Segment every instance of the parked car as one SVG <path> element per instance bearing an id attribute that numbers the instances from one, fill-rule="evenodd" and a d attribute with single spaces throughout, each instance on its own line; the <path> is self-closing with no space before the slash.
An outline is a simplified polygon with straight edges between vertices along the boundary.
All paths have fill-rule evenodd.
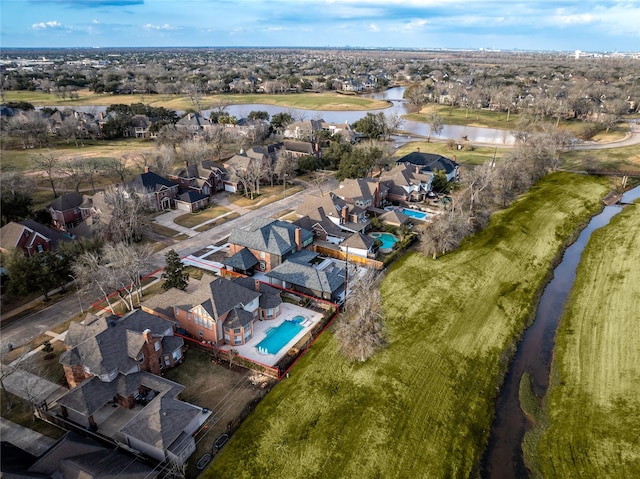
<path id="1" fill-rule="evenodd" d="M 228 440 L 229 439 L 229 435 L 225 433 L 225 434 L 220 435 L 216 440 L 214 444 L 214 449 L 217 450 L 221 449 Z"/>

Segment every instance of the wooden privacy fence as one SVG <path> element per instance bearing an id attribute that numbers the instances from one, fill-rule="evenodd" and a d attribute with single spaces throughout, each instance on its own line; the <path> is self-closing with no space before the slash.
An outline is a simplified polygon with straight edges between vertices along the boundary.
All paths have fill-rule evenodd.
<path id="1" fill-rule="evenodd" d="M 352 254 L 348 254 L 348 259 L 350 263 L 360 264 L 368 268 L 377 270 L 381 270 L 385 267 L 382 262 Z M 346 261 L 347 259 L 347 254 L 340 250 L 336 250 L 317 245 L 313 245 L 313 251 L 339 260 Z"/>

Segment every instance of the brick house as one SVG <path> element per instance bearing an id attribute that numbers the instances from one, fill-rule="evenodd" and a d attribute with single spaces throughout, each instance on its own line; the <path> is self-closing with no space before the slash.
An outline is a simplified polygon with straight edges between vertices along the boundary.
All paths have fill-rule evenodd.
<path id="1" fill-rule="evenodd" d="M 23 251 L 30 256 L 45 251 L 56 251 L 58 242 L 71 240 L 71 237 L 59 231 L 40 224 L 32 220 L 24 220 L 20 222 L 11 222 L 0 228 L 0 251 L 7 253 L 14 248 Z"/>
<path id="2" fill-rule="evenodd" d="M 70 390 L 57 401 L 63 419 L 94 431 L 98 430 L 117 444 L 136 450 L 159 461 L 172 461 L 182 465 L 196 449 L 193 436 L 212 413 L 207 410 L 176 399 L 184 387 L 159 376 L 164 369 L 177 365 L 182 361 L 183 339 L 172 334 L 175 323 L 141 310 L 136 310 L 123 317 L 97 318 L 89 314 L 83 323 L 72 323 L 65 338 L 67 349 L 60 358 Z"/>
<path id="3" fill-rule="evenodd" d="M 153 172 L 149 171 L 149 167 L 145 167 L 145 172 L 135 177 L 128 185 L 134 192 L 144 192 L 145 199 L 151 207 L 157 210 L 163 210 L 171 208 L 179 191 L 179 186 L 171 181 Z"/>
<path id="4" fill-rule="evenodd" d="M 46 208 L 51 216 L 53 227 L 61 231 L 68 231 L 82 222 L 92 214 L 92 204 L 89 197 L 81 194 L 73 192 L 64 194 L 58 197 L 49 204 Z"/>
<path id="5" fill-rule="evenodd" d="M 185 330 L 194 337 L 213 346 L 219 347 L 225 344 L 232 345 L 242 345 L 253 337 L 255 321 L 275 319 L 282 313 L 282 301 L 279 290 L 252 278 L 238 278 L 231 280 L 220 278 L 214 279 L 206 274 L 201 281 L 191 280 L 185 291 L 172 290 L 170 294 L 160 295 L 146 302 L 143 306 L 144 310 L 175 320 Z"/>
<path id="6" fill-rule="evenodd" d="M 288 222 L 266 218 L 256 218 L 248 229 L 234 229 L 229 238 L 230 260 L 245 248 L 257 259 L 255 269 L 266 272 L 283 263 L 288 257 L 312 244 L 313 240 L 313 232 Z"/>
<path id="7" fill-rule="evenodd" d="M 182 352 L 183 340 L 173 335 L 173 323 L 140 310 L 136 310 L 120 319 L 112 318 L 100 318 L 90 315 L 81 323 L 72 322 L 65 338 L 66 351 L 60 357 L 68 384 L 73 388 L 85 380 L 95 376 L 108 383 L 120 374 L 128 374 L 139 371 L 146 371 L 159 375 L 163 369 L 172 367 L 182 362 Z"/>
<path id="8" fill-rule="evenodd" d="M 226 172 L 222 167 L 211 160 L 204 160 L 196 164 L 191 164 L 186 160 L 184 165 L 168 175 L 168 179 L 179 185 L 180 188 L 195 191 L 202 194 L 210 196 L 219 191 L 224 190 L 224 180 L 227 176 Z"/>

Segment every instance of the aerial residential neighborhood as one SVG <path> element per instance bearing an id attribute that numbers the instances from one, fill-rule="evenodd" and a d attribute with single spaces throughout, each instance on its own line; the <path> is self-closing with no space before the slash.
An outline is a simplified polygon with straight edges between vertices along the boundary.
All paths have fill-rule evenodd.
<path id="1" fill-rule="evenodd" d="M 36 9 L 2 5 L 3 48 L 0 52 L 0 270 L 2 307 L 0 313 L 0 476 L 39 478 L 405 478 L 487 477 L 615 478 L 640 476 L 638 383 L 640 325 L 636 318 L 639 274 L 640 122 L 639 53 L 626 50 L 636 6 L 576 4 L 554 9 L 536 0 L 526 7 L 472 2 L 437 5 L 370 2 L 230 2 L 192 7 L 172 2 L 39 2 Z M 611 46 L 582 51 L 598 37 Z M 354 43 L 397 46 L 369 48 L 347 46 Z M 573 37 L 551 46 L 565 29 Z M 524 32 L 537 42 L 520 48 Z M 433 46 L 446 38 L 459 47 Z M 111 47 L 98 46 L 108 30 Z M 520 26 L 506 37 L 507 23 Z M 524 18 L 540 26 L 530 31 Z"/>

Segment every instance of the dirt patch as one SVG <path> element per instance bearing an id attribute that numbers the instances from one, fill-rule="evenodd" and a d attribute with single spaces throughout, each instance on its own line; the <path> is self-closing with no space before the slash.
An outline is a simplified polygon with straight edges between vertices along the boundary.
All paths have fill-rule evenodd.
<path id="1" fill-rule="evenodd" d="M 229 368 L 227 363 L 219 363 L 206 352 L 189 349 L 185 355 L 185 361 L 178 367 L 166 372 L 166 378 L 186 386 L 179 399 L 210 409 L 212 415 L 196 436 L 197 449 L 188 462 L 187 477 L 195 477 L 200 473 L 194 465 L 204 453 L 215 453 L 213 445 L 217 437 L 224 433 L 232 434 L 242 421 L 274 384 L 273 380 L 257 376 L 255 372 L 237 367 Z"/>

